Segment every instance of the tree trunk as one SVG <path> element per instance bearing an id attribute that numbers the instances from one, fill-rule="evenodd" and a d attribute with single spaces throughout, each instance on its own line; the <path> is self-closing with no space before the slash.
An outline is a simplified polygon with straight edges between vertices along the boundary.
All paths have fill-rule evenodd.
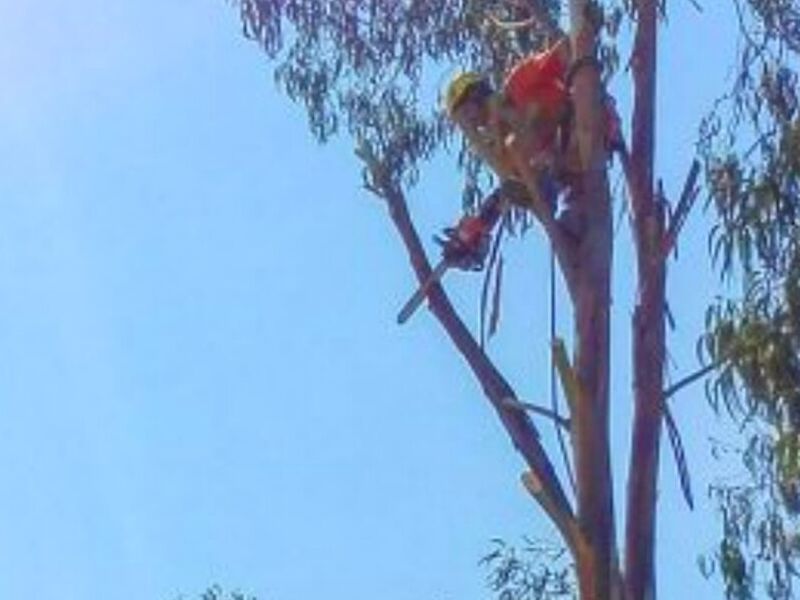
<path id="1" fill-rule="evenodd" d="M 612 222 L 605 166 L 601 165 L 583 176 L 582 202 L 587 225 L 579 250 L 580 266 L 577 276 L 575 304 L 576 338 L 576 369 L 581 392 L 573 420 L 577 485 L 578 519 L 586 546 L 586 552 L 578 566 L 580 597 L 587 600 L 604 600 L 611 597 L 611 585 L 615 559 L 615 549 L 612 480 L 609 446 L 609 331 L 610 281 L 612 246 Z"/>
<path id="2" fill-rule="evenodd" d="M 603 96 L 599 70 L 589 65 L 579 70 L 575 75 L 572 89 L 575 108 L 575 135 L 582 173 L 573 190 L 582 225 L 573 291 L 576 333 L 576 371 L 580 385 L 580 398 L 575 410 L 573 437 L 577 485 L 577 514 L 585 549 L 577 565 L 580 596 L 581 600 L 606 600 L 611 598 L 617 571 L 609 426 L 610 287 L 613 239 L 611 202 L 607 174 L 607 154 L 604 137 Z M 588 22 L 585 2 L 573 0 L 571 10 L 573 60 L 579 61 L 585 57 L 595 57 L 596 32 L 592 23 Z"/>
<path id="3" fill-rule="evenodd" d="M 628 483 L 628 514 L 626 526 L 626 571 L 628 600 L 651 600 L 655 598 L 655 536 L 657 483 L 663 396 L 663 374 L 665 347 L 664 307 L 665 285 L 665 268 L 660 252 L 660 246 L 638 238 L 637 245 L 642 248 L 638 262 L 640 285 L 638 302 L 633 316 L 633 338 L 634 392 L 635 408 L 631 459 Z M 663 211 L 657 208 L 649 219 L 654 232 L 663 232 Z"/>
<path id="4" fill-rule="evenodd" d="M 653 600 L 656 593 L 655 550 L 656 500 L 663 399 L 663 374 L 665 351 L 665 328 L 664 324 L 666 268 L 663 254 L 664 210 L 662 201 L 654 192 L 655 104 L 656 82 L 657 0 L 639 0 L 637 7 L 638 20 L 632 63 L 635 90 L 632 135 L 631 170 L 632 200 L 639 284 L 637 304 L 633 318 L 634 416 L 628 483 L 625 574 L 627 600 Z"/>

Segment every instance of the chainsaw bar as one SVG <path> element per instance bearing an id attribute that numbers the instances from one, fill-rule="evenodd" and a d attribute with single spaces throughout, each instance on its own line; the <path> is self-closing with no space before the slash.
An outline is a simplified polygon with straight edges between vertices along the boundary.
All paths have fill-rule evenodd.
<path id="1" fill-rule="evenodd" d="M 452 262 L 446 259 L 442 259 L 436 266 L 433 271 L 406 303 L 402 308 L 398 314 L 397 319 L 398 324 L 404 324 L 416 311 L 425 299 L 432 286 L 440 281 L 443 276 L 449 269 L 452 266 Z"/>

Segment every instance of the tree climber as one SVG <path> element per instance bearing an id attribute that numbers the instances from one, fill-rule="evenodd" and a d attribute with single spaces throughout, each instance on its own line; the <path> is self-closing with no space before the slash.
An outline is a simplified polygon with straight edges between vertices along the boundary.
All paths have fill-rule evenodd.
<path id="1" fill-rule="evenodd" d="M 398 323 L 404 323 L 424 300 L 428 291 L 449 269 L 481 270 L 489 247 L 492 230 L 499 220 L 508 202 L 536 211 L 537 205 L 554 214 L 556 207 L 557 190 L 551 176 L 554 171 L 553 149 L 568 108 L 565 73 L 569 60 L 569 41 L 565 38 L 547 51 L 532 55 L 515 66 L 509 74 L 502 91 L 497 93 L 485 78 L 474 72 L 462 73 L 449 84 L 445 100 L 447 113 L 463 132 L 474 149 L 498 175 L 503 184 L 482 203 L 478 214 L 463 216 L 456 226 L 444 229 L 444 237 L 435 238 L 442 248 L 442 259 L 398 314 Z M 535 202 L 530 198 L 533 194 L 539 197 Z M 523 186 L 525 180 L 533 185 Z"/>
<path id="2" fill-rule="evenodd" d="M 444 237 L 435 238 L 442 248 L 442 259 L 399 313 L 397 322 L 404 323 L 424 300 L 429 289 L 450 269 L 481 270 L 488 251 L 492 231 L 509 203 L 532 210 L 544 209 L 552 214 L 556 213 L 559 188 L 570 185 L 570 175 L 578 170 L 577 148 L 569 148 L 571 109 L 569 83 L 575 71 L 588 64 L 596 65 L 596 59 L 583 59 L 571 64 L 571 48 L 568 38 L 563 38 L 545 51 L 529 55 L 514 66 L 505 79 L 502 90 L 496 91 L 484 77 L 474 72 L 466 72 L 455 77 L 448 87 L 445 99 L 447 113 L 462 131 L 477 154 L 495 171 L 503 184 L 482 203 L 478 214 L 463 216 L 456 226 L 444 229 Z M 619 122 L 612 100 L 609 96 L 604 107 L 607 125 L 607 141 L 619 139 Z"/>
<path id="3" fill-rule="evenodd" d="M 477 73 L 467 72 L 456 76 L 447 89 L 445 102 L 448 114 L 462 131 L 477 154 L 482 157 L 502 180 L 530 180 L 536 182 L 538 195 L 551 210 L 555 209 L 554 178 L 560 170 L 558 150 L 564 147 L 566 132 L 563 126 L 568 119 L 569 107 L 566 74 L 570 59 L 569 39 L 564 38 L 547 50 L 530 55 L 515 65 L 508 74 L 501 90 L 496 91 L 486 79 Z"/>
<path id="4" fill-rule="evenodd" d="M 448 114 L 462 131 L 477 154 L 482 157 L 502 180 L 513 180 L 536 183 L 530 193 L 536 193 L 544 206 L 555 212 L 558 188 L 570 185 L 570 175 L 580 169 L 576 148 L 569 149 L 572 111 L 569 89 L 572 76 L 583 66 L 598 64 L 594 58 L 582 59 L 572 64 L 570 42 L 564 37 L 554 45 L 542 52 L 532 54 L 518 62 L 509 72 L 500 91 L 496 91 L 486 78 L 474 72 L 462 73 L 454 78 L 447 89 L 445 101 Z M 604 106 L 606 126 L 606 142 L 611 150 L 617 148 L 622 138 L 613 100 L 608 96 Z"/>

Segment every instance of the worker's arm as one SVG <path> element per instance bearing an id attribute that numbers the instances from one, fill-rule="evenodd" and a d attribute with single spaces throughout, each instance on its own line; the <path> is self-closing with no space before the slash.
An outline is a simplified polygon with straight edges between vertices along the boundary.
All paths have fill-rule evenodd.
<path id="1" fill-rule="evenodd" d="M 515 176 L 513 167 L 506 155 L 502 133 L 490 127 L 479 130 L 470 129 L 464 132 L 473 151 L 480 156 L 501 179 L 513 178 Z"/>

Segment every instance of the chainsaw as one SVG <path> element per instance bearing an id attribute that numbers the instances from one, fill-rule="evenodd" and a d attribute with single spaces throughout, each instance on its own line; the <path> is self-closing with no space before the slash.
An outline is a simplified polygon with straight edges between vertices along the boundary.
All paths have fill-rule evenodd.
<path id="1" fill-rule="evenodd" d="M 440 236 L 435 236 L 434 241 L 441 247 L 441 258 L 432 271 L 398 313 L 397 320 L 398 324 L 403 324 L 410 318 L 423 302 L 434 285 L 438 284 L 444 275 L 452 268 L 467 271 L 482 271 L 491 243 L 491 233 L 502 214 L 502 198 L 501 190 L 496 190 L 484 202 L 477 215 L 469 215 L 462 217 L 456 226 L 445 228 Z"/>

